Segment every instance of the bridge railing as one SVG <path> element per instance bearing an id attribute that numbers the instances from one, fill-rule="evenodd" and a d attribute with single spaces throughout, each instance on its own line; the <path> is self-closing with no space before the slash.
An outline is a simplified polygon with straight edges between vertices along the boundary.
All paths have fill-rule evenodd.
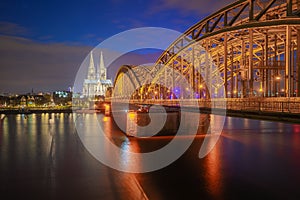
<path id="1" fill-rule="evenodd" d="M 225 101 L 226 103 L 226 108 L 227 110 L 231 110 L 238 111 L 238 110 L 245 111 L 268 112 L 272 112 L 293 113 L 300 113 L 300 98 L 252 98 L 236 99 L 234 98 L 230 99 L 230 98 L 225 100 L 223 99 L 214 99 L 213 102 Z M 216 108 L 218 108 L 217 104 L 214 104 Z"/>
<path id="2" fill-rule="evenodd" d="M 243 111 L 266 112 L 270 112 L 293 113 L 300 113 L 300 97 L 288 98 L 283 97 L 281 98 L 230 98 L 226 99 L 222 98 L 210 99 L 185 99 L 177 100 L 179 99 L 173 100 L 158 99 L 138 100 L 130 100 L 130 104 L 146 104 L 151 105 L 155 104 L 167 106 L 174 106 L 178 107 L 181 105 L 185 107 L 194 107 L 197 102 L 199 108 L 211 108 L 224 109 L 236 111 Z M 116 102 L 125 103 L 121 99 Z"/>

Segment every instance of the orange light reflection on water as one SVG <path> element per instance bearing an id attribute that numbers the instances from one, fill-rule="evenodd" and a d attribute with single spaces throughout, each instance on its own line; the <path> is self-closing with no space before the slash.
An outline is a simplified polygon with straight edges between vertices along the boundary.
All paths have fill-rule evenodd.
<path id="1" fill-rule="evenodd" d="M 222 197 L 222 192 L 223 194 L 222 187 L 221 163 L 220 150 L 220 145 L 217 143 L 215 147 L 213 149 L 207 156 L 205 159 L 205 169 L 207 169 L 206 173 L 205 171 L 205 176 L 207 183 L 207 188 L 211 193 L 214 198 L 219 199 Z"/>

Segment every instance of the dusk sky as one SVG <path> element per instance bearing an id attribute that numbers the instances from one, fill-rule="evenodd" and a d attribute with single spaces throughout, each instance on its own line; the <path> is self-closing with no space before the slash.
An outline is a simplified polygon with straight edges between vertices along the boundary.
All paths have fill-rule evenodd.
<path id="1" fill-rule="evenodd" d="M 150 0 L 152 1 L 138 0 L 133 1 L 125 0 L 111 0 L 61 1 L 53 0 L 49 1 L 19 0 L 3 0 L 0 4 L 0 94 L 12 92 L 21 93 L 31 92 L 32 88 L 35 92 L 44 91 L 51 92 L 57 90 L 64 90 L 73 85 L 74 79 L 81 63 L 92 49 L 104 40 L 114 35 L 132 28 L 147 27 L 161 27 L 183 32 L 196 23 L 208 15 L 234 1 L 230 0 L 221 1 L 217 0 Z M 155 61 L 157 55 L 140 55 L 146 58 L 146 62 Z M 130 64 L 131 56 L 124 60 L 125 64 Z M 111 76 L 115 72 L 107 72 Z"/>

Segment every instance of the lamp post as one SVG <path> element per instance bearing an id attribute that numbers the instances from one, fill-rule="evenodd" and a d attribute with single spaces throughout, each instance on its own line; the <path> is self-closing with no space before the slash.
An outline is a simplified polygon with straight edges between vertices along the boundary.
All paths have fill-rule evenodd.
<path id="1" fill-rule="evenodd" d="M 260 87 L 259 92 L 260 92 L 260 96 L 263 96 L 263 89 L 264 88 Z"/>
<path id="2" fill-rule="evenodd" d="M 275 75 L 275 82 L 276 80 L 275 84 L 277 87 L 275 87 L 276 91 L 275 92 L 276 96 L 278 97 L 280 89 L 280 82 L 281 78 L 278 74 L 276 77 Z M 277 85 L 278 83 L 278 86 Z"/>
<path id="3" fill-rule="evenodd" d="M 234 90 L 233 93 L 235 98 L 238 98 L 237 94 L 237 90 Z"/>
<path id="4" fill-rule="evenodd" d="M 155 92 L 155 99 L 157 99 L 157 93 L 159 92 L 155 91 L 154 94 Z"/>
<path id="5" fill-rule="evenodd" d="M 201 93 L 202 95 L 202 90 L 203 86 L 201 83 L 199 86 L 199 98 L 200 100 L 202 96 Z"/>

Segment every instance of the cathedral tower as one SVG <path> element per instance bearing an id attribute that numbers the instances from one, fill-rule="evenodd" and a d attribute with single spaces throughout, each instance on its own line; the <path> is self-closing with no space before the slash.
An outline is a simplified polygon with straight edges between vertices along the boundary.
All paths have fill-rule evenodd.
<path id="1" fill-rule="evenodd" d="M 91 52 L 89 62 L 87 75 L 87 79 L 84 80 L 83 87 L 83 95 L 84 97 L 93 98 L 96 96 L 105 96 L 106 91 L 108 87 L 112 87 L 112 83 L 111 80 L 107 79 L 106 74 L 106 69 L 104 63 L 103 55 L 102 51 L 100 54 L 99 64 L 95 65 L 97 66 L 97 71 L 95 70 L 95 66 L 93 56 L 93 52 Z"/>

